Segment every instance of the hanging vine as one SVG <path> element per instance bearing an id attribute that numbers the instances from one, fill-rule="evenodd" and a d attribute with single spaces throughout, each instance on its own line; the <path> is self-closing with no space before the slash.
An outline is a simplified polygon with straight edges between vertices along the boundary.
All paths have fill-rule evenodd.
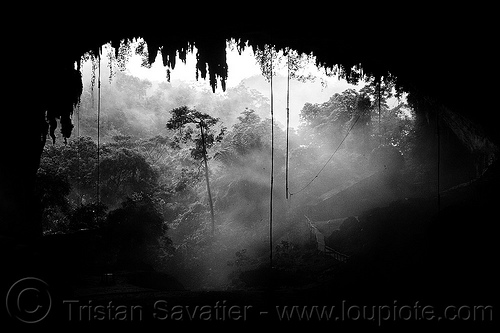
<path id="1" fill-rule="evenodd" d="M 280 64 L 282 59 L 274 47 L 266 44 L 262 47 L 258 47 L 254 49 L 254 54 L 258 65 L 259 65 L 262 74 L 267 81 L 270 82 L 273 76 L 276 76 L 276 71 Z"/>

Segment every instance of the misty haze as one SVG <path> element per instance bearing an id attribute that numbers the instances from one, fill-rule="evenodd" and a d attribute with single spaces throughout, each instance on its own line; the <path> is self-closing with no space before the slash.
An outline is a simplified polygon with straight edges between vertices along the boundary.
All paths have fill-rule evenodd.
<path id="1" fill-rule="evenodd" d="M 72 68 L 82 83 L 80 96 L 69 117 L 44 113 L 40 162 L 36 172 L 35 193 L 40 210 L 40 240 L 20 248 L 23 257 L 34 246 L 33 264 L 40 260 L 41 271 L 54 272 L 32 276 L 57 285 L 58 311 L 82 322 L 153 318 L 209 321 L 218 318 L 241 320 L 253 315 L 263 322 L 276 305 L 347 303 L 361 301 L 392 304 L 430 299 L 445 305 L 458 288 L 453 277 L 464 274 L 476 285 L 492 280 L 490 257 L 476 254 L 492 253 L 492 235 L 475 213 L 487 211 L 495 168 L 498 149 L 471 120 L 417 93 L 409 94 L 391 73 L 378 76 L 363 72 L 361 64 L 347 68 L 322 66 L 314 53 L 304 54 L 289 48 L 274 48 L 266 44 L 241 47 L 241 41 L 226 40 L 227 68 L 216 67 L 218 72 L 228 73 L 228 81 L 213 73 L 213 68 L 200 66 L 200 52 L 192 46 L 167 54 L 139 39 L 125 39 L 85 53 Z M 13 312 L 9 299 L 17 284 L 9 284 L 6 307 Z M 279 321 L 296 315 L 285 311 L 278 313 Z M 477 299 L 473 290 L 464 294 L 467 301 Z M 485 287 L 478 295 L 489 294 Z M 485 269 L 479 277 L 473 272 Z"/>
<path id="2" fill-rule="evenodd" d="M 118 274 L 132 270 L 151 269 L 171 275 L 187 289 L 221 289 L 262 288 L 268 281 L 249 278 L 252 272 L 265 271 L 270 263 L 269 243 L 274 247 L 273 269 L 288 276 L 282 284 L 306 285 L 314 282 L 318 273 L 336 260 L 326 249 L 335 249 L 339 245 L 328 241 L 342 228 L 343 220 L 362 214 L 363 210 L 382 206 L 417 195 L 429 182 L 425 175 L 433 165 L 416 157 L 415 138 L 417 130 L 415 115 L 389 80 L 379 83 L 369 81 L 350 86 L 338 78 L 316 77 L 311 74 L 296 79 L 297 73 L 311 67 L 314 59 L 291 53 L 296 59 L 295 77 L 273 74 L 273 94 L 281 98 L 272 107 L 282 120 L 274 123 L 274 137 L 271 141 L 270 96 L 270 79 L 257 72 L 223 92 L 213 93 L 205 82 L 150 80 L 133 75 L 133 70 L 121 70 L 108 45 L 100 64 L 98 59 L 90 58 L 82 63 L 84 87 L 82 97 L 73 114 L 74 133 L 66 142 L 55 133 L 55 142 L 45 146 L 38 174 L 43 204 L 43 232 L 47 235 L 86 232 L 112 238 L 113 250 L 99 252 L 100 265 Z M 167 126 L 195 111 L 215 120 L 212 125 L 204 125 L 204 139 L 208 147 L 201 147 L 200 123 L 188 120 L 181 126 Z M 286 92 L 290 99 L 306 101 L 300 108 L 291 108 L 292 118 L 300 117 L 286 134 Z M 269 239 L 271 153 L 274 161 L 273 180 L 273 238 Z M 276 53 L 274 66 L 287 70 L 288 56 Z M 338 90 L 320 102 L 313 102 L 329 88 L 326 78 Z M 315 230 L 319 230 L 326 244 L 311 242 Z M 258 58 L 247 55 L 247 61 L 259 71 Z M 211 231 L 210 200 L 213 204 L 215 231 Z M 183 114 L 172 120 L 173 111 L 182 109 Z M 205 171 L 201 155 L 206 155 L 207 167 Z M 366 191 L 376 191 L 379 195 L 372 197 Z M 316 265 L 303 258 L 313 258 Z M 334 251 L 351 252 L 349 248 Z"/>

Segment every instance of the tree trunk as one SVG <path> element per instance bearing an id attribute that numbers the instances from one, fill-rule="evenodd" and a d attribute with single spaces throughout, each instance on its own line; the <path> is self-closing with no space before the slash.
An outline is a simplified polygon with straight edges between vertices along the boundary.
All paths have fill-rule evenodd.
<path id="1" fill-rule="evenodd" d="M 200 126 L 201 134 L 203 149 L 203 155 L 205 170 L 205 175 L 207 186 L 207 191 L 208 195 L 211 214 L 212 232 L 213 235 L 215 232 L 215 222 L 213 204 L 210 186 L 209 179 L 209 174 L 207 158 L 205 141 L 203 129 L 204 123 L 200 121 Z"/>

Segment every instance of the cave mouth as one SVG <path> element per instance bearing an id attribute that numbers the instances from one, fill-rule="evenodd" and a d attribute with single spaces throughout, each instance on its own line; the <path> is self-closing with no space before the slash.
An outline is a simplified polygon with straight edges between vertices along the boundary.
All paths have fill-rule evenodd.
<path id="1" fill-rule="evenodd" d="M 51 181 L 60 194 L 70 188 L 68 195 L 49 197 L 50 205 L 44 208 L 44 226 L 46 235 L 69 234 L 80 231 L 100 234 L 104 230 L 123 236 L 135 233 L 142 237 L 120 241 L 142 244 L 132 251 L 121 248 L 117 258 L 102 256 L 124 269 L 151 267 L 161 271 L 175 272 L 177 278 L 191 288 L 222 288 L 235 264 L 252 267 L 265 256 L 268 227 L 270 138 L 270 82 L 264 76 L 267 70 L 265 52 L 260 51 L 261 60 L 252 53 L 246 66 L 255 65 L 259 90 L 235 83 L 214 93 L 204 82 L 175 83 L 176 71 L 183 66 L 181 58 L 167 78 L 168 67 L 149 62 L 148 46 L 141 39 L 121 46 L 118 51 L 103 45 L 100 59 L 88 54 L 74 67 L 82 71 L 84 82 L 83 93 L 72 119 L 75 123 L 75 132 L 65 146 L 60 139 L 56 145 L 47 144 L 42 154 L 41 170 L 46 190 Z M 424 206 L 433 206 L 440 193 L 476 179 L 473 157 L 454 132 L 444 121 L 423 110 L 414 110 L 405 98 L 399 98 L 394 77 L 377 79 L 363 76 L 359 65 L 350 72 L 358 84 L 339 82 L 341 89 L 332 91 L 326 98 L 304 103 L 300 108 L 301 123 L 293 130 L 290 148 L 290 189 L 285 189 L 285 128 L 282 123 L 275 128 L 275 219 L 274 244 L 282 260 L 296 252 L 308 230 L 290 230 L 289 225 L 304 225 L 304 216 L 328 230 L 324 237 L 329 247 L 351 254 L 361 250 L 351 243 L 341 243 L 357 235 L 334 235 L 328 226 L 334 219 L 339 231 L 344 220 L 348 226 L 354 217 L 401 200 L 410 210 L 418 206 L 422 199 L 429 201 Z M 224 132 L 224 138 L 210 147 L 208 163 L 217 221 L 216 236 L 210 236 L 209 199 L 202 166 L 194 157 L 204 155 L 195 149 L 199 124 L 191 123 L 185 127 L 166 126 L 178 110 L 178 116 L 194 115 L 194 109 L 222 122 L 209 129 L 216 135 Z M 286 91 L 286 78 L 278 69 L 288 74 L 285 53 L 268 50 L 270 56 L 273 52 L 275 101 L 279 100 L 277 90 Z M 155 67 L 163 72 L 159 83 L 135 76 L 126 60 L 139 64 L 134 71 Z M 302 85 L 291 91 L 292 100 L 296 90 L 305 91 L 310 84 L 326 89 L 320 82 L 312 82 L 307 72 L 295 79 Z M 186 54 L 186 66 L 198 62 L 197 48 Z M 303 58 L 305 68 L 318 67 L 313 56 Z M 192 265 L 191 276 L 179 267 L 181 263 Z M 233 47 L 238 58 L 242 52 L 233 40 L 226 49 Z M 164 244 L 151 252 L 151 238 Z M 139 217 L 147 212 L 145 225 L 138 227 Z M 291 208 L 285 199 L 286 192 L 295 205 Z M 345 227 L 342 232 L 353 233 L 356 229 Z M 68 180 L 67 184 L 55 181 L 58 177 Z M 228 251 L 217 252 L 217 243 Z M 203 259 L 202 265 L 188 255 Z M 134 50 L 140 49 L 136 58 L 132 59 Z M 361 218 L 361 224 L 371 219 Z M 439 128 L 440 138 L 434 136 Z M 155 60 L 163 60 L 159 53 Z M 119 248 L 119 239 L 113 245 Z M 228 61 L 233 55 L 225 54 Z"/>
<path id="2" fill-rule="evenodd" d="M 75 68 L 75 63 L 88 49 L 99 50 L 88 43 L 66 49 L 64 59 L 47 58 L 47 68 L 41 68 L 42 78 L 34 78 L 37 88 L 31 95 L 33 120 L 28 116 L 22 132 L 34 134 L 22 137 L 28 142 L 21 154 L 17 150 L 12 156 L 22 156 L 16 163 L 10 163 L 2 174 L 2 197 L 9 198 L 5 216 L 2 203 L 2 221 L 11 221 L 1 227 L 15 225 L 15 234 L 21 242 L 2 242 L 3 256 L 7 274 L 1 277 L 8 287 L 21 275 L 40 276 L 57 289 L 57 294 L 73 296 L 83 285 L 107 289 L 101 296 L 106 305 L 115 296 L 106 293 L 110 287 L 121 292 L 107 277 L 110 262 L 116 262 L 115 268 L 133 270 L 134 274 L 116 275 L 118 285 L 126 281 L 128 287 L 169 291 L 182 289 L 178 281 L 189 279 L 199 286 L 205 278 L 224 283 L 228 272 L 244 270 L 246 274 L 232 275 L 234 286 L 243 290 L 222 294 L 232 305 L 234 299 L 248 296 L 259 305 L 269 303 L 269 297 L 261 298 L 263 288 L 281 288 L 266 281 L 278 281 L 285 285 L 284 294 L 291 302 L 310 303 L 311 296 L 329 304 L 333 297 L 368 301 L 388 300 L 392 306 L 396 299 L 424 299 L 437 304 L 449 304 L 450 300 L 465 304 L 493 304 L 491 289 L 498 278 L 492 263 L 497 250 L 491 218 L 496 203 L 498 182 L 497 149 L 489 138 L 489 127 L 481 128 L 472 113 L 454 112 L 459 99 L 449 103 L 459 79 L 444 91 L 439 101 L 440 75 L 452 77 L 457 68 L 443 67 L 451 51 L 436 52 L 438 66 L 420 65 L 405 71 L 401 65 L 407 59 L 396 61 L 391 71 L 408 93 L 408 101 L 415 105 L 415 120 L 420 126 L 420 158 L 432 160 L 427 170 L 416 170 L 418 175 L 427 180 L 426 198 L 406 198 L 346 219 L 326 245 L 349 256 L 348 265 L 334 261 L 334 277 L 330 268 L 325 268 L 325 257 L 318 256 L 317 247 L 302 248 L 289 239 L 283 239 L 275 248 L 281 270 L 271 277 L 266 265 L 258 266 L 259 260 L 267 262 L 267 246 L 235 248 L 229 261 L 221 252 L 221 243 L 197 236 L 209 234 L 209 228 L 202 226 L 200 233 L 193 232 L 191 223 L 175 223 L 169 226 L 181 233 L 193 233 L 197 247 L 180 247 L 192 260 L 201 260 L 203 271 L 199 275 L 184 266 L 173 279 L 170 274 L 160 274 L 143 258 L 169 257 L 172 244 L 183 237 L 155 239 L 162 247 L 160 252 L 148 242 L 163 232 L 151 198 L 146 194 L 134 195 L 122 205 L 118 205 L 109 219 L 108 229 L 121 232 L 102 234 L 93 230 L 93 225 L 80 224 L 82 231 L 68 236 L 54 234 L 32 243 L 29 230 L 39 231 L 40 213 L 25 207 L 38 207 L 37 199 L 30 194 L 44 149 L 60 149 L 45 142 L 52 121 L 60 119 L 61 134 L 68 137 L 74 105 L 82 98 L 81 74 Z M 372 177 L 335 193 L 319 190 L 325 195 L 297 215 L 307 215 L 323 225 L 340 222 L 331 213 L 345 200 L 363 198 L 354 205 L 344 205 L 347 213 L 383 193 L 375 186 L 385 183 L 389 188 L 403 178 L 383 170 L 383 178 Z M 342 75 L 354 79 L 360 75 L 385 78 L 384 64 L 400 55 L 374 65 L 380 58 L 367 51 L 366 57 L 359 56 L 359 39 L 351 54 L 334 59 L 332 48 L 311 47 L 314 41 L 298 48 L 317 55 L 321 66 L 341 62 L 338 69 Z M 226 46 L 226 37 L 204 42 L 205 34 L 193 42 L 199 52 L 196 70 L 219 83 L 227 68 L 218 61 L 225 58 L 219 49 L 207 57 L 212 45 Z M 219 207 L 230 207 L 232 198 L 263 197 L 262 184 L 257 181 L 232 182 L 237 174 L 227 183 L 218 178 L 213 185 L 227 186 L 227 191 L 219 192 Z M 230 226 L 225 239 L 251 240 L 246 234 L 257 211 L 247 207 L 259 207 L 250 200 L 240 201 L 249 204 L 228 215 L 228 220 L 238 218 L 248 220 L 248 224 Z M 131 161 L 142 167 L 144 162 L 130 151 L 131 138 L 119 136 L 108 142 L 108 162 Z M 176 300 L 196 305 L 213 300 L 214 293 L 181 292 Z M 95 206 L 75 213 L 74 221 L 100 221 L 101 207 Z M 208 211 L 204 202 L 187 207 L 185 221 L 202 216 L 207 221 Z M 190 170 L 180 168 L 174 189 L 181 191 L 189 187 Z M 154 181 L 154 172 L 146 168 L 128 170 L 123 175 L 133 180 L 139 175 Z M 269 175 L 268 160 L 251 155 L 243 162 L 258 165 Z M 346 140 L 344 158 L 360 157 L 355 150 L 364 148 Z M 171 50 L 189 50 L 190 42 L 174 38 L 170 40 Z M 47 195 L 55 199 L 67 189 L 60 179 L 47 177 L 47 181 L 55 181 L 60 187 Z M 257 33 L 251 45 L 276 44 L 269 38 Z M 161 50 L 162 40 L 152 35 L 147 39 L 153 49 Z M 299 289 L 316 278 L 323 279 L 314 289 Z M 174 143 L 160 138 L 145 145 L 151 147 Z M 179 207 L 169 206 L 169 218 L 176 220 Z M 303 164 L 319 161 L 316 155 L 304 155 Z M 339 168 L 343 173 L 362 172 L 348 165 Z M 281 39 L 277 48 L 293 43 L 291 37 Z M 75 147 L 87 146 L 92 154 L 94 146 L 91 142 L 79 142 Z M 104 253 L 101 248 L 121 247 L 122 251 Z M 107 169 L 111 180 L 116 180 L 111 162 Z M 386 164 L 374 158 L 374 165 L 386 170 Z M 130 298 L 123 294 L 121 300 L 135 302 L 138 294 Z M 267 229 L 263 228 L 256 236 L 265 240 Z M 157 299 L 145 297 L 140 300 L 149 305 Z M 50 93 L 55 87 L 60 87 L 60 97 Z M 298 299 L 289 293 L 287 287 L 298 291 Z M 103 45 L 100 41 L 90 38 L 92 45 Z M 249 111 L 243 119 L 255 121 Z M 183 258 L 175 257 L 177 267 L 181 266 Z M 204 186 L 199 186 L 197 194 L 205 194 Z M 470 100 L 458 109 L 462 110 L 471 104 Z M 248 177 L 258 177 L 259 173 L 248 173 Z M 461 172 L 458 178 L 450 170 Z M 203 262 L 206 254 L 215 254 Z M 332 161 L 341 163 L 336 154 Z M 15 150 L 9 145 L 7 155 Z M 225 163 L 236 163 L 227 157 Z M 284 207 L 279 215 L 286 216 Z"/>
<path id="3" fill-rule="evenodd" d="M 47 236 L 77 232 L 101 232 L 108 229 L 120 234 L 131 230 L 121 230 L 118 216 L 136 216 L 145 209 L 155 212 L 146 223 L 157 234 L 165 246 L 158 250 L 167 257 L 172 256 L 172 248 L 196 248 L 208 235 L 208 199 L 202 169 L 193 155 L 199 124 L 169 130 L 167 125 L 175 115 L 172 110 L 191 112 L 193 108 L 221 122 L 208 129 L 219 136 L 223 131 L 226 136 L 209 148 L 208 161 L 217 223 L 218 239 L 229 252 L 220 253 L 206 244 L 206 252 L 221 256 L 216 265 L 208 256 L 202 266 L 206 270 L 227 272 L 231 256 L 245 250 L 245 260 L 253 261 L 264 252 L 267 229 L 271 148 L 270 95 L 271 80 L 266 80 L 269 59 L 273 59 L 273 71 L 275 111 L 275 202 L 276 244 L 288 244 L 288 233 L 302 242 L 303 230 L 297 235 L 288 229 L 284 216 L 300 225 L 304 207 L 317 204 L 319 196 L 328 199 L 382 169 L 398 174 L 402 166 L 397 160 L 408 153 L 415 119 L 414 111 L 398 93 L 391 77 L 377 82 L 374 78 L 348 83 L 335 72 L 326 74 L 318 69 L 316 58 L 290 51 L 286 53 L 269 48 L 252 52 L 239 50 L 235 41 L 228 42 L 226 58 L 230 64 L 241 60 L 237 57 L 246 57 L 243 66 L 254 68 L 241 78 L 243 83 L 234 83 L 214 92 L 186 67 L 198 61 L 196 47 L 185 55 L 186 65 L 178 58 L 176 68 L 163 67 L 162 57 L 159 53 L 156 58 L 160 63 L 149 63 L 148 47 L 142 39 L 123 43 L 117 51 L 107 44 L 101 48 L 100 58 L 88 53 L 75 68 L 82 72 L 83 87 L 81 98 L 72 116 L 74 127 L 72 135 L 65 143 L 61 133 L 54 132 L 56 143 L 47 143 L 43 151 L 39 173 L 42 192 L 53 186 L 52 196 L 46 195 L 42 225 Z M 285 190 L 286 100 L 288 91 L 290 99 L 300 100 L 292 105 L 291 113 L 298 114 L 300 122 L 291 128 L 289 167 L 290 188 Z M 140 264 L 141 260 L 158 259 L 158 254 L 149 253 L 143 249 L 136 249 L 136 257 L 125 251 L 117 262 Z M 188 281 L 191 288 L 220 287 L 227 277 L 220 274 L 207 281 Z M 332 216 L 336 218 L 356 214 L 351 207 L 340 207 Z M 286 208 L 285 191 L 294 196 L 295 211 Z M 176 71 L 187 71 L 188 84 L 176 78 Z M 163 215 L 163 226 L 170 231 L 162 233 L 155 219 Z M 160 70 L 162 74 L 154 77 L 156 81 L 148 79 L 151 70 Z M 238 232 L 246 235 L 246 241 L 237 246 Z M 193 268 L 199 278 L 207 275 Z M 136 228 L 137 221 L 130 219 L 131 228 Z M 395 194 L 388 188 L 387 200 Z M 386 148 L 372 154 L 380 145 Z M 140 234 L 145 230 L 133 229 Z"/>

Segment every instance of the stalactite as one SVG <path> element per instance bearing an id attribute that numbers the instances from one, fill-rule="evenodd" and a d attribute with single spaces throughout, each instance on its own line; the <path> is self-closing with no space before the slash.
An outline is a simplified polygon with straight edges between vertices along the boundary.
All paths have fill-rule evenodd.
<path id="1" fill-rule="evenodd" d="M 122 43 L 123 42 L 119 39 L 112 39 L 110 43 L 115 52 L 115 58 L 118 59 L 119 55 L 120 47 Z"/>
<path id="2" fill-rule="evenodd" d="M 217 85 L 217 79 L 220 80 L 222 89 L 225 91 L 226 86 L 225 83 L 227 79 L 228 69 L 226 58 L 226 40 L 200 40 L 195 42 L 195 45 L 198 51 L 196 56 L 197 62 L 196 66 L 198 79 L 198 72 L 204 80 L 207 74 L 209 75 L 209 83 L 212 88 L 213 92 L 215 92 Z"/>
<path id="3" fill-rule="evenodd" d="M 383 66 L 376 60 L 368 62 L 364 61 L 363 55 L 358 55 L 359 47 L 352 49 L 344 48 L 338 52 L 332 52 L 329 46 L 325 48 L 314 47 L 314 43 L 306 41 L 297 42 L 292 39 L 282 40 L 278 37 L 258 33 L 239 33 L 239 36 L 229 36 L 218 32 L 209 36 L 205 35 L 171 34 L 167 33 L 163 36 L 151 32 L 143 34 L 145 42 L 141 43 L 136 50 L 131 50 L 130 42 L 142 34 L 110 38 L 111 45 L 114 49 L 114 57 L 118 66 L 123 70 L 128 59 L 134 51 L 143 56 L 143 65 L 149 66 L 154 62 L 159 51 L 161 52 L 163 65 L 167 68 L 167 77 L 175 67 L 177 58 L 186 63 L 187 52 L 193 52 L 196 46 L 196 65 L 194 69 L 196 78 L 207 78 L 214 93 L 219 85 L 225 91 L 228 69 L 226 56 L 227 38 L 234 38 L 237 51 L 241 54 L 246 48 L 252 48 L 255 54 L 272 43 L 276 54 L 291 48 L 298 54 L 313 54 L 316 59 L 316 67 L 322 67 L 328 70 L 328 75 L 335 75 L 351 83 L 357 83 L 361 80 L 373 77 L 385 77 L 390 75 L 389 68 Z M 87 55 L 92 61 L 91 89 L 93 90 L 95 79 L 96 60 L 101 54 L 102 46 L 89 39 Z M 397 75 L 402 72 L 401 67 L 394 71 L 397 77 L 394 81 L 398 92 L 404 91 L 409 92 L 409 97 L 417 88 L 408 76 L 401 79 Z M 79 57 L 72 65 L 76 62 L 76 71 L 80 73 L 82 61 L 87 59 Z M 369 52 L 368 46 L 362 46 Z M 349 41 L 341 41 L 337 43 L 346 43 Z M 81 86 L 81 81 L 75 86 Z M 419 96 L 423 95 L 418 91 Z"/>

